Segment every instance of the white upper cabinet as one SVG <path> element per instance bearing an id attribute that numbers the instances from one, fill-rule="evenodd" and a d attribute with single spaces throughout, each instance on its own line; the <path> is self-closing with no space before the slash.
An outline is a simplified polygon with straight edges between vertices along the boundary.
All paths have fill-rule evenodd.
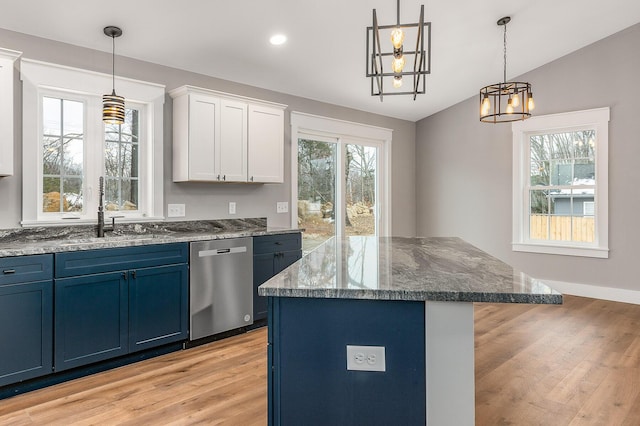
<path id="1" fill-rule="evenodd" d="M 177 182 L 189 181 L 282 183 L 284 173 L 284 110 L 286 106 L 189 86 L 183 86 L 170 92 L 173 99 L 173 180 Z"/>
<path id="2" fill-rule="evenodd" d="M 282 183 L 284 179 L 284 135 L 283 131 L 284 125 L 284 111 L 279 108 L 257 105 L 249 105 L 249 144 L 248 173 L 250 182 L 275 182 Z"/>
<path id="3" fill-rule="evenodd" d="M 21 52 L 0 48 L 0 176 L 11 176 L 14 172 L 14 73 L 14 62 L 21 56 Z"/>

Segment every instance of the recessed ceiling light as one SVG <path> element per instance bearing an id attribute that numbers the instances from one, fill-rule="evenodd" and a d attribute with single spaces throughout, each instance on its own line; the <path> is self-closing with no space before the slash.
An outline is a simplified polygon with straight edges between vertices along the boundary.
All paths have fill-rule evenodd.
<path id="1" fill-rule="evenodd" d="M 273 45 L 280 45 L 284 44 L 287 40 L 287 37 L 283 34 L 275 34 L 277 35 L 273 35 L 270 39 L 270 43 Z"/>

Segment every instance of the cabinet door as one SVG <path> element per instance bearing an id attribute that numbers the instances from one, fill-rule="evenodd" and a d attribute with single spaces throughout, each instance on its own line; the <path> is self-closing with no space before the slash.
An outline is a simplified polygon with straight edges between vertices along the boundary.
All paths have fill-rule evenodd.
<path id="1" fill-rule="evenodd" d="M 284 176 L 284 113 L 283 109 L 254 105 L 249 105 L 248 132 L 248 173 L 250 182 L 282 183 Z"/>
<path id="2" fill-rule="evenodd" d="M 14 171 L 13 167 L 14 163 L 14 101 L 14 62 L 20 56 L 20 52 L 0 48 L 0 92 L 3 96 L 0 96 L 0 176 L 8 176 L 13 175 Z"/>
<path id="3" fill-rule="evenodd" d="M 222 181 L 247 182 L 247 103 L 222 99 L 220 105 L 221 120 L 220 123 L 220 167 L 219 171 Z"/>
<path id="4" fill-rule="evenodd" d="M 0 286 L 0 386 L 47 374 L 52 373 L 53 349 L 52 325 L 53 321 L 53 280 Z"/>
<path id="5" fill-rule="evenodd" d="M 188 269 L 186 264 L 161 267 L 156 267 L 129 271 L 129 320 L 130 324 L 129 335 L 129 347 L 131 352 L 187 339 L 188 321 Z"/>
<path id="6" fill-rule="evenodd" d="M 266 254 L 254 255 L 253 264 L 254 278 L 253 276 L 254 289 L 253 310 L 254 322 L 263 319 L 267 318 L 267 297 L 261 296 L 258 295 L 258 287 L 270 278 L 274 276 L 274 263 L 275 253 L 268 253 Z"/>
<path id="7" fill-rule="evenodd" d="M 107 273 L 55 280 L 55 353 L 54 360 L 55 370 L 59 371 L 122 355 L 128 353 L 128 298 L 126 273 L 122 272 Z"/>
<path id="8" fill-rule="evenodd" d="M 220 161 L 219 157 L 220 153 L 217 143 L 220 137 L 220 102 L 219 98 L 198 94 L 189 94 L 188 130 L 189 140 L 189 153 L 188 157 L 189 179 L 199 181 L 218 181 Z"/>

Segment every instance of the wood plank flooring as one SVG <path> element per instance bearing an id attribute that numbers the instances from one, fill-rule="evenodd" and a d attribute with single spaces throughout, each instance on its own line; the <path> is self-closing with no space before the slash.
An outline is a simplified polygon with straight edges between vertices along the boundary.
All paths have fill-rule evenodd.
<path id="1" fill-rule="evenodd" d="M 476 425 L 640 425 L 640 306 L 578 297 L 565 296 L 565 304 L 560 306 L 503 304 L 475 304 L 476 346 Z M 0 401 L 0 425 L 186 425 L 201 424 L 224 425 L 266 425 L 266 328 L 203 346 L 159 357 Z"/>

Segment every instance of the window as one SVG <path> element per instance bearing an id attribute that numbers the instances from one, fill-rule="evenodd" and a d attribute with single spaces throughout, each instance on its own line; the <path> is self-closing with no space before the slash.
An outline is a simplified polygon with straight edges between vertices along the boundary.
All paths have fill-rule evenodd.
<path id="1" fill-rule="evenodd" d="M 390 185 L 386 173 L 391 141 L 391 130 L 293 112 L 291 116 L 292 126 L 292 146 L 297 155 L 292 156 L 292 194 L 297 197 L 292 201 L 298 208 L 293 213 L 292 222 L 306 229 L 303 238 L 303 250 L 308 251 L 332 236 L 367 235 L 388 236 L 390 216 L 387 200 L 387 190 Z"/>
<path id="2" fill-rule="evenodd" d="M 608 186 L 607 181 L 609 108 L 599 109 L 535 117 L 513 124 L 514 164 L 513 250 L 519 251 L 597 257 L 608 257 Z"/>
<path id="3" fill-rule="evenodd" d="M 111 76 L 24 59 L 20 70 L 23 83 L 23 226 L 50 224 L 95 223 L 99 202 L 98 179 L 103 175 L 105 183 L 104 205 L 107 216 L 123 216 L 125 221 L 162 219 L 162 111 L 164 99 L 164 86 L 124 79 L 115 79 L 118 90 L 127 96 L 124 125 L 104 125 L 101 119 L 102 94 L 111 90 Z"/>

